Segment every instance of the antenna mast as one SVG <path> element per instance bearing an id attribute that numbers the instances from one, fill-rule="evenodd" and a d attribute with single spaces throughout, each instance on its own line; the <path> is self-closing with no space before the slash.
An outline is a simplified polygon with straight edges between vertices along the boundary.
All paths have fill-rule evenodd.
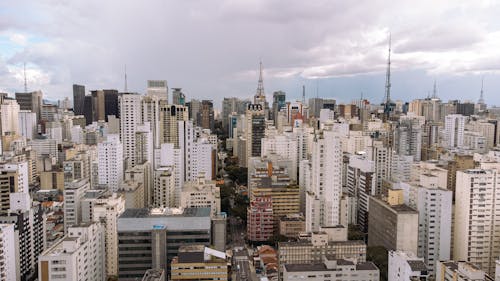
<path id="1" fill-rule="evenodd" d="M 391 62 L 390 58 L 391 52 L 391 35 L 389 32 L 389 41 L 388 54 L 387 67 L 386 76 L 385 95 L 385 99 L 384 114 L 389 115 L 391 109 L 390 108 L 390 104 L 391 100 L 390 95 L 390 90 L 391 86 L 390 77 L 391 72 L 390 71 Z"/>
<path id="2" fill-rule="evenodd" d="M 432 98 L 435 99 L 437 98 L 437 91 L 436 80 L 434 80 L 433 93 Z"/>

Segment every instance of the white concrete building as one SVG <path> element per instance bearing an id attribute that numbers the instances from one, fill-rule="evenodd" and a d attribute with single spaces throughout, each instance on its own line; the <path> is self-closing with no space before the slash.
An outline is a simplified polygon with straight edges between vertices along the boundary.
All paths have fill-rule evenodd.
<path id="1" fill-rule="evenodd" d="M 193 207 L 199 208 L 200 207 L 207 207 L 211 208 L 211 213 L 213 217 L 220 213 L 221 209 L 220 194 L 220 188 L 216 186 L 215 181 L 208 181 L 203 174 L 199 174 L 199 175 L 196 181 L 191 181 L 185 182 L 182 190 L 181 197 L 180 207 L 184 208 Z"/>
<path id="2" fill-rule="evenodd" d="M 185 167 L 184 163 L 188 160 L 183 157 L 185 155 L 183 150 L 174 148 L 174 143 L 162 143 L 160 149 L 155 149 L 155 169 L 153 173 L 155 178 L 157 174 L 161 174 L 163 170 L 168 169 L 173 175 L 174 185 L 173 190 L 170 190 L 169 197 L 168 201 L 175 206 L 179 206 L 180 203 L 181 191 L 185 181 Z M 157 199 L 161 197 L 160 195 L 154 195 L 155 191 L 155 184 L 153 179 L 153 185 L 151 193 L 155 196 L 159 196 Z M 155 199 L 152 200 L 154 203 Z"/>
<path id="3" fill-rule="evenodd" d="M 0 106 L 0 118 L 2 134 L 3 136 L 7 133 L 18 135 L 20 134 L 19 127 L 19 115 L 20 107 L 15 99 L 4 99 L 2 104 Z"/>
<path id="4" fill-rule="evenodd" d="M 14 228 L 14 224 L 0 224 L 0 279 L 5 280 L 20 281 L 18 243 L 16 242 L 17 238 L 15 234 Z"/>
<path id="5" fill-rule="evenodd" d="M 153 206 L 156 207 L 166 208 L 167 207 L 179 207 L 176 194 L 177 192 L 175 182 L 175 175 L 172 167 L 162 167 L 154 170 L 153 196 Z"/>
<path id="6" fill-rule="evenodd" d="M 120 130 L 121 134 L 120 138 L 123 145 L 122 150 L 123 148 L 121 160 L 125 159 L 126 163 L 127 163 L 126 167 L 132 167 L 136 164 L 135 161 L 136 154 L 135 152 L 136 148 L 135 144 L 136 136 L 137 126 L 142 123 L 141 104 L 142 96 L 136 93 L 124 93 L 119 96 L 118 101 L 119 108 L 120 114 Z"/>
<path id="7" fill-rule="evenodd" d="M 302 281 L 306 280 L 311 281 L 376 281 L 380 280 L 380 276 L 379 269 L 371 262 L 366 262 L 357 264 L 351 261 L 342 259 L 334 259 L 331 257 L 323 257 L 323 263 L 301 264 L 285 264 L 283 267 L 282 277 L 284 281 Z"/>
<path id="8" fill-rule="evenodd" d="M 267 156 L 271 154 L 275 154 L 279 155 L 285 159 L 292 161 L 292 168 L 289 172 L 290 177 L 292 180 L 297 182 L 298 155 L 298 142 L 296 137 L 292 134 L 284 134 L 262 138 L 261 157 Z"/>
<path id="9" fill-rule="evenodd" d="M 82 178 L 74 181 L 65 183 L 64 194 L 63 192 L 64 200 L 64 225 L 65 233 L 67 233 L 68 228 L 74 225 L 78 225 L 82 221 L 81 206 L 81 201 L 86 191 L 90 189 L 90 184 L 87 178 Z"/>
<path id="10" fill-rule="evenodd" d="M 38 156 L 47 156 L 58 157 L 58 144 L 57 140 L 53 139 L 34 139 L 30 141 L 29 140 L 28 145 L 30 145 L 32 149 L 36 151 Z"/>
<path id="11" fill-rule="evenodd" d="M 41 281 L 63 280 L 82 281 L 102 281 L 106 279 L 105 260 L 105 246 L 104 227 L 99 223 L 89 223 L 71 227 L 68 230 L 68 234 L 51 247 L 42 253 L 39 258 L 38 275 Z"/>
<path id="12" fill-rule="evenodd" d="M 368 231 L 369 196 L 375 195 L 375 189 L 376 185 L 375 176 L 375 167 L 374 162 L 370 160 L 364 155 L 352 155 L 349 159 L 349 163 L 347 169 L 346 184 L 349 197 L 353 197 L 356 203 L 357 209 L 356 219 L 357 223 L 364 231 Z"/>
<path id="13" fill-rule="evenodd" d="M 420 182 L 421 185 L 416 185 L 404 183 L 400 185 L 409 196 L 405 197 L 405 204 L 415 209 L 419 212 L 419 217 L 418 256 L 423 258 L 431 274 L 436 273 L 436 265 L 439 260 L 450 260 L 451 242 L 452 214 L 452 191 L 438 187 L 438 177 L 430 175 L 422 175 L 430 180 L 425 180 Z M 435 183 L 429 183 L 434 179 Z"/>
<path id="14" fill-rule="evenodd" d="M 37 131 L 37 124 L 36 113 L 29 110 L 20 110 L 18 115 L 19 117 L 19 122 L 18 120 L 19 126 L 19 133 L 27 139 L 30 140 L 34 138 L 35 135 L 36 137 Z"/>
<path id="15" fill-rule="evenodd" d="M 29 177 L 28 162 L 26 161 L 21 161 L 23 162 L 13 163 L 6 163 L 0 164 L 0 172 L 10 172 L 17 173 L 17 185 L 18 189 L 17 192 L 29 193 Z"/>
<path id="16" fill-rule="evenodd" d="M 465 261 L 458 261 L 460 262 L 452 261 L 438 261 L 437 264 L 436 277 L 435 281 L 486 281 L 499 280 L 497 279 L 493 279 L 489 276 L 483 271 L 473 264 Z"/>
<path id="17" fill-rule="evenodd" d="M 123 167 L 123 148 L 122 144 L 119 139 L 118 135 L 108 135 L 107 140 L 102 142 L 98 144 L 98 181 L 100 185 L 106 185 L 110 191 L 115 192 L 118 188 L 123 179 L 124 168 Z"/>
<path id="18" fill-rule="evenodd" d="M 106 269 L 106 276 L 118 275 L 118 249 L 117 226 L 117 219 L 125 211 L 125 196 L 114 193 L 111 196 L 103 195 L 92 198 L 84 198 L 82 204 L 82 212 L 85 218 L 82 222 L 94 222 L 103 224 L 104 228 L 105 236 Z"/>
<path id="19" fill-rule="evenodd" d="M 428 280 L 429 276 L 426 265 L 423 259 L 418 257 L 413 253 L 409 252 L 397 251 L 389 251 L 388 256 L 388 280 L 395 281 L 406 281 L 415 280 L 424 281 Z"/>
<path id="20" fill-rule="evenodd" d="M 445 117 L 444 137 L 445 145 L 450 148 L 456 147 L 460 147 L 463 145 L 464 137 L 465 122 L 467 117 L 460 114 L 452 114 Z"/>
<path id="21" fill-rule="evenodd" d="M 458 171 L 456 176 L 455 205 L 453 256 L 454 260 L 466 260 L 476 265 L 487 273 L 491 275 L 495 272 L 496 260 L 500 255 L 500 237 L 496 234 L 500 233 L 500 225 L 497 220 L 500 215 L 500 187 L 498 183 L 500 182 L 500 176 L 495 168 L 498 168 L 499 163 L 490 163 L 491 169 L 471 169 L 463 171 Z"/>
<path id="22" fill-rule="evenodd" d="M 342 162 L 342 151 L 340 138 L 332 131 L 323 131 L 314 141 L 312 147 L 311 170 L 311 184 L 306 192 L 306 231 L 318 231 L 320 226 L 335 226 L 340 224 L 340 204 L 342 193 L 342 174 L 341 170 Z"/>

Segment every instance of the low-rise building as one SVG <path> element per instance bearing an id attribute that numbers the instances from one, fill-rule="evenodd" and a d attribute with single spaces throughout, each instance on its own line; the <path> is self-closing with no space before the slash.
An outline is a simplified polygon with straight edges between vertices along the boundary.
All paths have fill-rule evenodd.
<path id="1" fill-rule="evenodd" d="M 425 281 L 429 280 L 429 274 L 426 263 L 423 258 L 419 258 L 414 254 L 410 252 L 396 251 L 389 251 L 388 258 L 388 280 L 395 281 L 405 281 L 414 280 Z"/>
<path id="2" fill-rule="evenodd" d="M 438 261 L 436 265 L 436 281 L 454 281 L 458 280 L 463 281 L 491 281 L 496 280 L 489 276 L 483 271 L 476 266 L 468 262 L 464 261 L 457 262 L 455 261 Z"/>
<path id="3" fill-rule="evenodd" d="M 301 214 L 290 214 L 280 218 L 279 225 L 279 234 L 287 237 L 294 238 L 298 237 L 299 233 L 306 231 L 305 230 L 305 219 L 303 215 Z"/>
<path id="4" fill-rule="evenodd" d="M 379 269 L 371 262 L 355 263 L 351 261 L 342 259 L 336 259 L 330 256 L 323 256 L 323 263 L 301 264 L 288 264 L 284 266 L 283 273 L 283 281 L 301 281 L 305 280 L 314 281 L 376 281 L 380 280 L 380 276 Z"/>
<path id="5" fill-rule="evenodd" d="M 208 248 L 203 245 L 192 245 L 188 246 L 183 246 L 179 247 L 178 256 L 173 258 L 171 265 L 171 280 L 228 280 L 228 268 L 225 253 Z"/>

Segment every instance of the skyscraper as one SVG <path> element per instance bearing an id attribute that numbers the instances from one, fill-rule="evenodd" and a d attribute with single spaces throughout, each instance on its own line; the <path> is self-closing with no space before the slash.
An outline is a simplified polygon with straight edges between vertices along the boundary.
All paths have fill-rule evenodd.
<path id="1" fill-rule="evenodd" d="M 37 115 L 37 120 L 42 120 L 41 115 L 41 109 L 43 102 L 43 95 L 41 91 L 33 91 L 35 92 L 21 93 L 17 93 L 15 94 L 16 100 L 20 106 L 20 110 L 29 110 L 36 113 Z"/>
<path id="2" fill-rule="evenodd" d="M 118 90 L 108 89 L 107 90 L 103 90 L 104 96 L 104 113 L 105 121 L 108 122 L 108 116 L 112 115 L 118 118 L 119 118 L 118 101 Z"/>
<path id="3" fill-rule="evenodd" d="M 460 114 L 453 114 L 445 117 L 445 121 L 444 136 L 446 146 L 450 148 L 459 147 L 463 146 L 464 141 L 464 137 L 465 123 L 466 117 Z"/>
<path id="4" fill-rule="evenodd" d="M 136 158 L 135 147 L 136 149 L 135 143 L 137 126 L 142 123 L 141 100 L 142 96 L 136 93 L 122 93 L 119 98 L 120 122 L 121 142 L 123 146 L 123 156 L 126 162 L 126 168 L 129 168 L 135 166 L 135 156 Z"/>
<path id="5" fill-rule="evenodd" d="M 272 116 L 271 117 L 272 120 L 273 118 L 275 126 L 277 123 L 277 119 L 278 113 L 281 109 L 281 108 L 285 107 L 286 103 L 286 93 L 282 91 L 277 91 L 273 93 Z"/>
<path id="6" fill-rule="evenodd" d="M 246 138 L 247 142 L 246 147 L 247 154 L 246 154 L 248 158 L 253 157 L 259 157 L 261 153 L 261 140 L 265 135 L 265 127 L 266 129 L 265 120 L 265 115 L 264 108 L 262 104 L 252 104 L 248 106 L 246 114 Z"/>
<path id="7" fill-rule="evenodd" d="M 496 196 L 500 192 L 498 168 L 498 163 L 492 163 L 492 169 L 471 169 L 463 171 L 458 171 L 456 176 L 454 229 L 453 256 L 454 260 L 466 260 L 476 265 L 481 269 L 491 275 L 495 272 L 495 261 L 500 255 L 500 239 L 498 235 L 500 232 L 500 224 L 496 221 L 500 214 L 500 196 Z"/>
<path id="8" fill-rule="evenodd" d="M 104 185 L 111 191 L 116 192 L 123 180 L 123 174 L 124 170 L 123 165 L 123 146 L 119 139 L 118 135 L 108 135 L 107 140 L 102 142 L 98 144 L 98 166 L 99 184 Z M 133 155 L 134 163 L 137 155 Z M 137 149 L 134 147 L 134 151 Z"/>
<path id="9" fill-rule="evenodd" d="M 202 100 L 200 115 L 198 119 L 198 125 L 205 129 L 210 129 L 213 133 L 214 129 L 214 113 L 213 102 L 210 100 Z"/>
<path id="10" fill-rule="evenodd" d="M 147 83 L 147 94 L 150 95 L 154 95 L 162 99 L 164 99 L 168 101 L 168 88 L 167 81 L 165 80 L 148 80 Z"/>
<path id="11" fill-rule="evenodd" d="M 306 231 L 318 231 L 320 227 L 335 226 L 341 224 L 340 215 L 340 203 L 342 192 L 342 150 L 340 138 L 334 131 L 323 131 L 320 135 L 316 136 L 312 144 L 311 171 L 311 184 L 306 191 Z"/>
<path id="12" fill-rule="evenodd" d="M 181 88 L 172 88 L 172 104 L 179 105 L 185 105 L 186 101 L 185 100 L 185 94 L 183 93 Z"/>
<path id="13" fill-rule="evenodd" d="M 75 115 L 83 115 L 84 113 L 84 108 L 85 90 L 85 86 L 81 85 L 73 84 L 73 111 Z"/>

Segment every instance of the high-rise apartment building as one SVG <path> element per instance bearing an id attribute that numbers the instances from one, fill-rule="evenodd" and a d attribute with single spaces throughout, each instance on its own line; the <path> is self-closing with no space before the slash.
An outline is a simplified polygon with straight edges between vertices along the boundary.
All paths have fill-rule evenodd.
<path id="1" fill-rule="evenodd" d="M 119 96 L 118 103 L 119 101 L 120 121 L 121 142 L 123 145 L 123 156 L 122 160 L 125 160 L 126 168 L 132 167 L 136 165 L 135 160 L 136 156 L 135 147 L 136 149 L 135 142 L 136 136 L 137 126 L 142 123 L 141 100 L 142 96 L 136 93 L 123 93 Z"/>
<path id="2" fill-rule="evenodd" d="M 212 217 L 214 217 L 221 212 L 220 201 L 220 188 L 216 186 L 215 181 L 210 181 L 206 179 L 203 173 L 200 173 L 196 181 L 189 181 L 185 183 L 182 189 L 180 204 L 180 207 L 184 208 L 195 207 L 206 207 L 211 208 Z"/>
<path id="3" fill-rule="evenodd" d="M 186 106 L 188 110 L 188 115 L 190 120 L 194 120 L 193 121 L 194 124 L 198 124 L 199 120 L 198 121 L 199 114 L 201 111 L 201 105 L 202 107 L 201 101 L 200 101 L 196 99 L 192 99 L 191 101 L 186 103 Z"/>
<path id="4" fill-rule="evenodd" d="M 38 131 L 37 124 L 36 113 L 34 113 L 30 111 L 24 110 L 20 110 L 18 115 L 19 117 L 19 134 L 23 136 L 28 140 L 32 140 L 36 136 Z"/>
<path id="5" fill-rule="evenodd" d="M 20 135 L 19 121 L 19 117 L 20 105 L 15 101 L 17 100 L 5 98 L 0 106 L 0 119 L 1 125 L 0 129 L 1 131 L 1 135 Z"/>
<path id="6" fill-rule="evenodd" d="M 66 236 L 65 236 L 55 244 L 42 253 L 39 258 L 38 275 L 41 281 L 63 280 L 86 281 L 100 281 L 105 280 L 106 276 L 105 259 L 105 246 L 104 227 L 99 223 L 87 223 L 85 224 L 77 225 L 69 228 Z"/>
<path id="7" fill-rule="evenodd" d="M 403 281 L 414 280 L 425 281 L 429 280 L 429 273 L 427 269 L 426 265 L 422 258 L 417 257 L 414 253 L 410 252 L 400 251 L 389 251 L 388 258 L 388 280 L 395 281 Z"/>
<path id="8" fill-rule="evenodd" d="M 188 112 L 186 107 L 179 105 L 170 105 L 165 102 L 167 101 L 160 101 L 160 112 L 159 117 L 160 122 L 159 126 L 160 132 L 160 143 L 174 143 L 175 148 L 179 148 L 179 121 L 188 121 Z"/>
<path id="9" fill-rule="evenodd" d="M 167 100 L 168 102 L 168 88 L 167 81 L 165 80 L 148 80 L 147 83 L 147 94 L 156 96 L 163 100 Z"/>
<path id="10" fill-rule="evenodd" d="M 464 142 L 464 135 L 465 123 L 466 117 L 460 114 L 453 114 L 445 117 L 444 139 L 446 146 L 450 148 L 459 147 L 463 146 Z"/>
<path id="11" fill-rule="evenodd" d="M 369 197 L 375 195 L 375 176 L 374 178 L 375 171 L 374 162 L 370 160 L 365 156 L 361 155 L 354 155 L 349 158 L 349 162 L 347 168 L 346 185 L 349 196 L 355 198 L 357 208 L 356 221 L 363 231 L 368 232 L 368 227 Z"/>
<path id="12" fill-rule="evenodd" d="M 108 135 L 106 141 L 99 143 L 97 148 L 98 152 L 98 174 L 99 184 L 107 186 L 111 191 L 115 192 L 118 188 L 123 179 L 124 168 L 123 165 L 123 148 L 122 144 L 119 139 L 118 135 Z M 133 158 L 135 159 L 135 154 Z M 134 142 L 135 145 L 135 139 Z M 135 153 L 135 147 L 134 150 Z"/>
<path id="13" fill-rule="evenodd" d="M 64 204 L 64 223 L 65 233 L 67 233 L 68 228 L 74 225 L 77 225 L 82 222 L 81 201 L 84 196 L 86 191 L 90 189 L 90 184 L 88 179 L 84 178 L 83 179 L 75 180 L 74 181 L 65 183 L 64 194 L 63 192 Z"/>
<path id="14" fill-rule="evenodd" d="M 422 130 L 420 122 L 423 121 L 415 116 L 401 116 L 399 123 L 394 130 L 394 144 L 395 152 L 400 155 L 409 156 L 413 156 L 413 161 L 420 161 L 421 157 Z"/>
<path id="15" fill-rule="evenodd" d="M 3 280 L 11 280 L 16 281 L 20 280 L 19 263 L 19 255 L 16 250 L 17 246 L 15 233 L 13 224 L 0 224 L 0 278 Z"/>
<path id="16" fill-rule="evenodd" d="M 306 191 L 306 231 L 318 231 L 319 227 L 326 226 L 335 226 L 340 224 L 340 203 L 342 192 L 342 151 L 340 138 L 335 132 L 326 130 L 315 137 L 312 145 L 311 170 L 311 184 Z"/>
<path id="17" fill-rule="evenodd" d="M 463 171 L 458 171 L 456 177 L 454 224 L 453 258 L 456 260 L 466 260 L 474 264 L 487 273 L 491 275 L 495 272 L 495 261 L 500 255 L 500 239 L 497 234 L 500 232 L 500 224 L 498 224 L 496 219 L 500 214 L 500 196 L 496 195 L 500 193 L 500 188 L 498 184 L 500 177 L 495 167 L 491 167 L 495 169 L 470 169 Z M 492 165 L 498 165 L 496 162 Z"/>
<path id="18" fill-rule="evenodd" d="M 274 226 L 272 197 L 258 197 L 251 201 L 247 211 L 247 239 L 254 242 L 259 242 L 268 241 L 272 237 Z"/>

